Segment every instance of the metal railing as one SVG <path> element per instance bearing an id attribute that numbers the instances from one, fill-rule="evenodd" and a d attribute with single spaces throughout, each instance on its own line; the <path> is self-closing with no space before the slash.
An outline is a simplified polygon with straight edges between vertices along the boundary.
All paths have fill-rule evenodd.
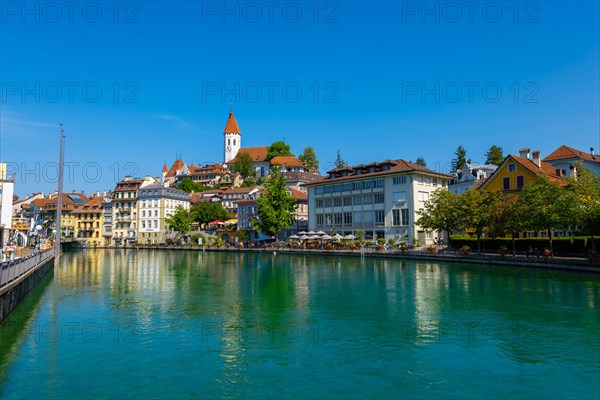
<path id="1" fill-rule="evenodd" d="M 20 258 L 13 260 L 9 260 L 5 262 L 0 262 L 0 288 L 14 281 L 29 271 L 33 268 L 54 256 L 54 249 L 41 251 L 29 256 Z"/>

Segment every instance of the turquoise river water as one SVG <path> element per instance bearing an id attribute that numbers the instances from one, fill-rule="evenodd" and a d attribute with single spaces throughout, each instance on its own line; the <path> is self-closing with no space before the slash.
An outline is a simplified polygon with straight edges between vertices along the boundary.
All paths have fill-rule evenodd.
<path id="1" fill-rule="evenodd" d="M 165 398 L 266 398 L 531 399 L 600 399 L 600 276 L 543 270 L 392 260 L 321 256 L 162 251 L 158 250 L 88 250 L 65 253 L 54 269 L 0 326 L 0 399 Z"/>

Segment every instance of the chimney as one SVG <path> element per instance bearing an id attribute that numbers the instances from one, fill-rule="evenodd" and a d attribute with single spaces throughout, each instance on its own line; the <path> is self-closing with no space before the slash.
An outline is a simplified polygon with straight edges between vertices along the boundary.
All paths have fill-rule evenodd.
<path id="1" fill-rule="evenodd" d="M 594 149 L 592 146 L 590 149 L 590 153 L 593 158 L 595 155 Z"/>
<path id="2" fill-rule="evenodd" d="M 541 161 L 540 154 L 541 154 L 540 150 L 536 150 L 532 152 L 532 156 L 533 162 L 539 167 L 537 168 L 541 168 Z"/>
<path id="3" fill-rule="evenodd" d="M 519 155 L 524 158 L 529 158 L 529 154 L 530 150 L 529 148 L 523 148 L 519 150 Z"/>

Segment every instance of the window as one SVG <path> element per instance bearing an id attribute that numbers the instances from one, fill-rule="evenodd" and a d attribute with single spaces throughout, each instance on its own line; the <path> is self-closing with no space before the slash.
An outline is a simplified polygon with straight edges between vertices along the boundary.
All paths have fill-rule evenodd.
<path id="1" fill-rule="evenodd" d="M 143 209 L 141 214 L 143 214 L 140 216 L 145 217 L 145 212 Z"/>
<path id="2" fill-rule="evenodd" d="M 373 223 L 373 211 L 365 211 L 364 214 L 364 223 L 367 225 L 372 225 Z"/>
<path id="3" fill-rule="evenodd" d="M 401 210 L 397 209 L 393 209 L 392 212 L 393 219 L 392 224 L 394 226 L 400 226 L 401 224 Z"/>
<path id="4" fill-rule="evenodd" d="M 364 204 L 372 204 L 373 202 L 373 195 L 364 195 L 363 201 L 364 199 Z"/>
<path id="5" fill-rule="evenodd" d="M 379 193 L 374 195 L 374 203 L 377 204 L 383 204 L 384 202 L 384 195 L 383 193 Z"/>
<path id="6" fill-rule="evenodd" d="M 332 214 L 326 214 L 325 217 L 325 223 L 327 226 L 331 226 L 333 222 Z"/>
<path id="7" fill-rule="evenodd" d="M 343 205 L 346 206 L 351 206 L 352 204 L 352 198 L 351 196 L 347 196 L 343 198 Z"/>
<path id="8" fill-rule="evenodd" d="M 328 198 L 324 199 L 324 206 L 327 207 L 332 207 L 332 198 Z"/>
<path id="9" fill-rule="evenodd" d="M 354 212 L 353 215 L 354 224 L 358 224 L 358 225 L 362 224 L 362 212 Z"/>
<path id="10" fill-rule="evenodd" d="M 375 223 L 379 225 L 382 224 L 384 224 L 384 211 L 382 210 L 376 210 L 375 213 Z"/>
<path id="11" fill-rule="evenodd" d="M 343 198 L 341 197 L 338 197 L 334 198 L 334 206 L 337 207 L 341 207 L 343 203 Z"/>
<path id="12" fill-rule="evenodd" d="M 322 187 L 317 187 L 315 190 L 315 194 L 323 194 L 324 192 L 324 188 Z"/>
<path id="13" fill-rule="evenodd" d="M 324 221 L 323 214 L 318 214 L 316 215 L 317 221 L 317 225 L 318 225 L 322 226 Z"/>
<path id="14" fill-rule="evenodd" d="M 516 170 L 516 165 L 515 163 L 512 163 L 508 164 L 508 171 L 511 172 L 515 172 Z"/>
<path id="15" fill-rule="evenodd" d="M 352 188 L 352 190 L 360 190 L 361 188 L 361 182 L 354 182 Z"/>
<path id="16" fill-rule="evenodd" d="M 406 226 L 410 224 L 409 219 L 409 210 L 407 209 L 403 209 L 401 210 L 402 218 L 402 225 Z"/>
<path id="17" fill-rule="evenodd" d="M 371 187 L 371 181 L 363 181 L 362 184 L 362 188 L 365 189 L 370 189 Z"/>
<path id="18" fill-rule="evenodd" d="M 418 193 L 418 197 L 419 201 L 428 201 L 429 199 L 429 194 L 430 193 L 426 192 L 419 191 Z"/>
<path id="19" fill-rule="evenodd" d="M 362 203 L 362 196 L 360 195 L 356 195 L 358 196 L 353 196 L 353 204 L 356 205 L 361 205 Z"/>
<path id="20" fill-rule="evenodd" d="M 342 213 L 335 213 L 334 215 L 334 219 L 335 225 L 342 225 L 343 217 Z"/>
<path id="21" fill-rule="evenodd" d="M 503 180 L 503 190 L 510 190 L 510 178 L 508 177 L 504 177 Z"/>
<path id="22" fill-rule="evenodd" d="M 377 179 L 379 180 L 374 180 L 373 183 L 373 187 L 376 188 L 382 188 L 383 186 L 383 180 L 381 179 Z"/>
<path id="23" fill-rule="evenodd" d="M 316 202 L 316 207 L 318 208 L 322 208 L 324 204 L 323 199 L 317 199 Z"/>
<path id="24" fill-rule="evenodd" d="M 352 213 L 350 212 L 345 212 L 344 215 L 344 225 L 352 225 Z"/>
<path id="25" fill-rule="evenodd" d="M 524 176 L 520 175 L 516 177 L 516 187 L 517 189 L 521 189 L 524 185 Z"/>

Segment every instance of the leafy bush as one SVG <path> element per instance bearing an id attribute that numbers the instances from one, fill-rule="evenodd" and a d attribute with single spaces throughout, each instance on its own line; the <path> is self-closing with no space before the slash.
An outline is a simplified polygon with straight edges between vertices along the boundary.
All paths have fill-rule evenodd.
<path id="1" fill-rule="evenodd" d="M 584 254 L 591 246 L 591 240 L 586 237 L 557 237 L 552 239 L 553 243 L 553 249 L 555 254 Z M 549 238 L 520 238 L 515 240 L 515 247 L 516 251 L 523 252 L 528 251 L 529 247 L 533 248 L 542 249 L 548 246 Z M 497 238 L 495 239 L 481 239 L 481 245 L 482 249 L 494 251 L 499 251 L 502 246 L 512 250 L 512 243 L 510 238 Z M 466 245 L 473 248 L 477 246 L 477 239 L 468 239 L 462 238 L 457 235 L 453 235 L 450 239 L 450 245 L 454 248 L 459 248 Z M 596 248 L 600 248 L 600 239 L 595 238 Z"/>

